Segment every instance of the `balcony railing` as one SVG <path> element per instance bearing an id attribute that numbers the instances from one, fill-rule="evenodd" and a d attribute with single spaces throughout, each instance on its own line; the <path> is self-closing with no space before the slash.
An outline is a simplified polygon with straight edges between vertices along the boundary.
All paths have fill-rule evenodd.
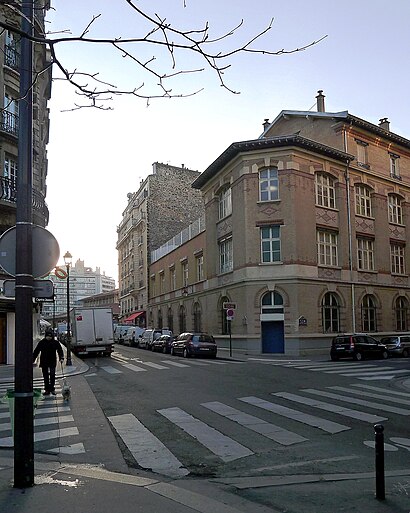
<path id="1" fill-rule="evenodd" d="M 18 137 L 18 122 L 19 120 L 18 115 L 15 114 L 7 111 L 8 110 L 3 110 L 1 114 L 1 127 L 0 127 L 3 132 L 6 132 L 13 135 L 13 136 Z"/>
<path id="2" fill-rule="evenodd" d="M 5 48 L 5 52 L 4 61 L 5 65 L 17 71 L 19 71 L 20 65 L 20 54 L 16 47 L 13 45 L 6 45 Z"/>
<path id="3" fill-rule="evenodd" d="M 17 192 L 15 180 L 5 177 L 0 177 L 0 200 L 12 203 L 16 203 L 17 197 Z M 37 190 L 33 189 L 32 194 L 32 205 L 34 210 L 43 217 L 46 225 L 48 224 L 49 218 L 49 211 L 43 195 Z"/>

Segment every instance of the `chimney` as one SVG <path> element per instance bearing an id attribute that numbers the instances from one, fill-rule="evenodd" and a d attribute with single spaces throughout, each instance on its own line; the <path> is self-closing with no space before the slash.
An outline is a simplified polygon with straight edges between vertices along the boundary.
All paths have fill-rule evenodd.
<path id="1" fill-rule="evenodd" d="M 379 121 L 379 127 L 387 131 L 390 131 L 390 124 L 388 120 L 388 118 L 381 118 Z"/>
<path id="2" fill-rule="evenodd" d="M 320 112 L 325 112 L 325 104 L 324 100 L 325 96 L 321 93 L 323 93 L 323 90 L 318 90 L 318 95 L 316 96 L 317 102 L 317 111 Z"/>
<path id="3" fill-rule="evenodd" d="M 265 118 L 263 123 L 263 127 L 264 131 L 266 131 L 270 124 L 269 119 L 267 118 Z"/>

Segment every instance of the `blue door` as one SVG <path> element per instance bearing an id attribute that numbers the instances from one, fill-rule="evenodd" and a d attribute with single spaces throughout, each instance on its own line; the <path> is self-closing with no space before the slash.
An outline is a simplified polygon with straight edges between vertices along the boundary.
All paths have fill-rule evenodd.
<path id="1" fill-rule="evenodd" d="M 284 353 L 284 321 L 267 321 L 261 323 L 262 331 L 262 353 Z"/>

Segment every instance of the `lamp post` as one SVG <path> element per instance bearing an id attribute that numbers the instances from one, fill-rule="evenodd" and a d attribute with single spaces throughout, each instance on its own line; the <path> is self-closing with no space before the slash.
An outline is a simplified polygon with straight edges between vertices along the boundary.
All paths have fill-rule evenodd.
<path id="1" fill-rule="evenodd" d="M 72 255 L 67 251 L 63 258 L 66 266 L 67 276 L 67 332 L 66 345 L 67 349 L 66 366 L 72 366 L 71 353 L 71 342 L 70 319 L 70 293 L 69 286 L 70 268 L 72 261 Z"/>

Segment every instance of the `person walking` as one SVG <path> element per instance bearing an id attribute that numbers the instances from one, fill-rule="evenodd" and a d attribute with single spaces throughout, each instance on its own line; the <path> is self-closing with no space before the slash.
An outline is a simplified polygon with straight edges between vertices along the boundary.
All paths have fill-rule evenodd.
<path id="1" fill-rule="evenodd" d="M 42 395 L 56 395 L 55 388 L 55 376 L 57 361 L 57 354 L 58 354 L 60 362 L 64 362 L 64 354 L 60 342 L 55 339 L 53 329 L 47 329 L 45 333 L 45 337 L 39 341 L 33 353 L 33 363 L 41 352 L 39 365 L 42 370 L 45 391 Z"/>

